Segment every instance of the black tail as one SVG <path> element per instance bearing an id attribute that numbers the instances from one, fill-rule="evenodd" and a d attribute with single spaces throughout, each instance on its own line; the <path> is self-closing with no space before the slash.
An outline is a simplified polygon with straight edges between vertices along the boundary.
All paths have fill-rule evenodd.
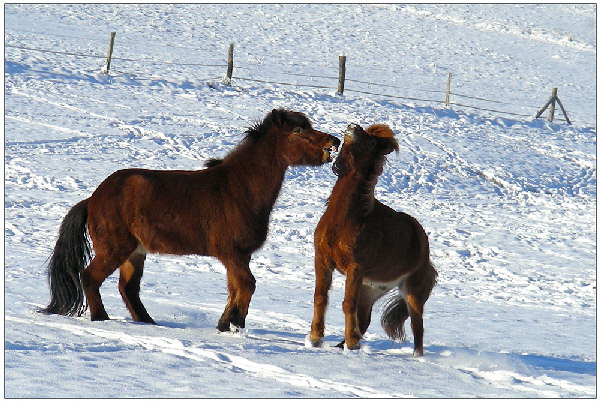
<path id="1" fill-rule="evenodd" d="M 91 255 L 91 249 L 87 234 L 87 200 L 83 200 L 70 209 L 61 225 L 57 242 L 49 260 L 48 271 L 48 276 L 51 298 L 49 305 L 39 312 L 50 314 L 58 314 L 72 316 L 80 316 L 87 308 L 84 304 L 84 297 L 80 279 L 80 272 L 86 267 Z"/>

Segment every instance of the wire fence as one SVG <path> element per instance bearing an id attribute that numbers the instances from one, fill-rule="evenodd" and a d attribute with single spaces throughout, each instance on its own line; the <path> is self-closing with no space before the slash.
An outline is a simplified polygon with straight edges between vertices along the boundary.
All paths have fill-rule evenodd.
<path id="1" fill-rule="evenodd" d="M 397 85 L 349 78 L 344 78 L 345 82 L 349 83 L 350 87 L 343 85 L 343 92 L 347 92 L 382 97 L 386 99 L 394 99 L 431 104 L 441 104 L 447 107 L 458 107 L 523 118 L 534 118 L 539 111 L 539 107 L 528 105 L 518 105 L 514 102 L 502 101 L 453 91 L 449 88 L 445 91 L 437 89 L 421 88 L 411 85 L 409 89 Z M 263 65 L 242 64 L 236 63 L 235 69 L 246 73 L 242 75 L 228 76 L 229 79 L 256 83 L 305 88 L 335 90 L 335 83 L 340 77 L 322 75 L 280 71 L 276 73 L 288 78 L 293 77 L 306 78 L 317 83 L 300 82 L 296 80 L 277 80 L 260 77 L 261 72 L 264 72 Z M 115 57 L 109 56 L 112 60 L 120 62 L 186 67 L 227 68 L 232 69 L 232 59 L 226 63 L 204 63 L 156 60 L 152 58 L 145 58 Z M 106 60 L 107 56 L 92 51 L 85 53 L 36 48 L 29 46 L 18 45 L 5 43 L 5 49 L 17 49 L 24 51 L 92 59 Z M 409 92 L 412 94 L 393 94 L 374 91 L 373 88 L 381 88 Z M 124 72 L 120 68 L 114 71 L 121 74 L 128 74 L 139 80 L 156 80 L 156 77 L 141 77 L 137 74 Z M 224 78 L 216 74 L 212 77 L 204 79 L 195 79 L 200 81 L 217 80 Z M 562 122 L 569 122 L 563 118 L 553 118 Z M 496 105 L 497 107 L 486 105 L 481 105 L 481 103 Z M 439 99 L 431 95 L 440 94 Z M 502 106 L 507 106 L 508 110 L 503 110 Z M 464 100 L 473 101 L 466 104 Z M 595 124 L 584 123 L 594 127 Z M 185 46 L 180 49 L 190 49 Z M 478 106 L 470 103 L 480 103 Z M 5 62 L 9 59 L 5 56 Z M 269 72 L 271 76 L 276 74 Z"/>

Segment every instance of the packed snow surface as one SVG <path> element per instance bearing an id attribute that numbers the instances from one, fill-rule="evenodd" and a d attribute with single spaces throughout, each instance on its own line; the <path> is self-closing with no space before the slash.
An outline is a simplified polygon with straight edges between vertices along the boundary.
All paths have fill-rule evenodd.
<path id="1" fill-rule="evenodd" d="M 596 397 L 596 5 L 225 5 L 77 5 L 9 4 L 5 6 L 5 275 L 5 397 L 102 398 L 125 397 Z M 312 236 L 336 178 L 330 166 L 290 168 L 271 217 L 267 242 L 254 255 L 250 265 L 258 283 L 243 333 L 218 333 L 214 327 L 227 301 L 225 269 L 214 257 L 148 255 L 140 296 L 159 326 L 134 323 L 118 294 L 116 273 L 100 288 L 111 321 L 91 322 L 88 317 L 43 316 L 37 312 L 49 299 L 45 265 L 55 242 L 60 222 L 70 207 L 89 196 L 103 179 L 120 168 L 202 169 L 205 159 L 224 156 L 243 138 L 245 130 L 277 106 L 305 112 L 316 128 L 340 136 L 348 123 L 387 123 L 396 133 L 401 152 L 390 155 L 376 189 L 376 197 L 387 205 L 415 216 L 427 231 L 440 280 L 425 308 L 425 356 L 412 358 L 412 335 L 403 343 L 389 341 L 379 324 L 379 305 L 360 351 L 344 351 L 333 346 L 343 338 L 343 275 L 335 274 L 327 318 L 325 348 L 309 348 L 303 343 L 311 322 L 314 278 Z M 533 118 L 555 88 L 573 124 L 569 126 L 557 107 L 555 123 Z M 337 95 L 338 55 L 347 55 L 346 92 Z M 235 66 L 231 86 L 223 85 L 229 43 L 235 44 Z M 102 74 L 110 31 L 117 31 L 110 74 Z M 452 73 L 452 106 L 443 105 L 448 73 Z"/>

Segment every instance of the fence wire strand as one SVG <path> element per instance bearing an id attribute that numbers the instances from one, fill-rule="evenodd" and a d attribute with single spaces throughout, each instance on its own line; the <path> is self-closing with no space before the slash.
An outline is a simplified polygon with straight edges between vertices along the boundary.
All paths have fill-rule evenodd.
<path id="1" fill-rule="evenodd" d="M 256 82 L 265 83 L 275 84 L 289 86 L 305 87 L 309 87 L 323 89 L 332 89 L 332 87 L 330 86 L 324 86 L 308 84 L 292 83 L 277 82 L 273 81 L 264 80 L 249 78 L 240 77 L 236 76 L 232 76 L 233 79 Z"/>
<path id="2" fill-rule="evenodd" d="M 213 67 L 227 67 L 227 64 L 213 64 L 191 63 L 183 63 L 168 61 L 158 61 L 150 59 L 136 59 L 116 56 L 112 56 L 111 60 L 146 63 L 151 64 L 160 64 L 173 65 L 190 66 Z M 73 56 L 106 59 L 106 55 L 85 54 L 79 53 L 59 51 L 44 49 L 34 48 L 23 46 L 11 45 L 5 44 L 5 48 L 14 48 L 44 53 L 68 55 Z"/>
<path id="3" fill-rule="evenodd" d="M 450 96 L 504 105 L 513 105 L 519 108 L 527 108 L 536 110 L 530 114 L 517 113 L 482 107 L 455 102 L 450 102 L 450 105 L 501 114 L 523 117 L 534 117 L 538 108 L 531 106 L 521 106 L 508 102 L 488 99 L 484 98 L 460 93 L 450 92 Z M 225 63 L 218 64 L 192 63 L 187 63 L 171 61 L 160 61 L 149 59 L 137 59 L 122 57 L 112 57 L 112 60 L 120 61 L 177 66 L 220 67 L 228 67 Z M 45 53 L 97 59 L 106 59 L 106 56 L 95 54 L 87 54 L 29 47 L 9 44 L 5 44 L 5 48 L 10 48 Z M 441 100 L 404 96 L 379 93 L 371 91 L 367 91 L 351 88 L 345 88 L 344 91 L 362 94 L 413 101 L 443 104 L 447 103 L 443 100 Z M 247 77 L 233 76 L 232 79 L 262 83 L 299 87 L 336 90 L 333 85 L 323 85 L 281 82 Z M 370 82 L 361 80 L 349 79 L 345 79 L 347 82 L 387 88 L 406 89 L 403 87 L 394 85 Z M 338 77 L 287 72 L 282 72 L 282 74 L 301 77 L 316 78 L 331 80 L 338 80 Z M 417 88 L 418 91 L 431 93 L 446 94 L 446 91 Z M 242 66 L 235 66 L 236 69 L 250 71 L 252 67 Z M 159 78 L 137 78 L 137 75 L 133 74 L 138 80 L 156 80 Z M 217 80 L 220 78 L 196 79 L 200 81 Z M 130 74 L 117 70 L 112 70 L 122 74 Z M 555 120 L 564 120 L 557 117 Z"/>

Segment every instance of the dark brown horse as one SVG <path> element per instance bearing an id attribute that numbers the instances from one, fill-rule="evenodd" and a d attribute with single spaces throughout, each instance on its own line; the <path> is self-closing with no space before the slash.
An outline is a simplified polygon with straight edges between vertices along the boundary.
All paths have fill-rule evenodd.
<path id="1" fill-rule="evenodd" d="M 158 253 L 178 255 L 192 254 L 217 257 L 227 269 L 228 301 L 217 327 L 220 331 L 230 331 L 230 326 L 243 328 L 251 298 L 255 289 L 255 279 L 249 268 L 250 257 L 266 240 L 270 213 L 277 198 L 288 167 L 294 165 L 318 166 L 332 161 L 331 150 L 341 143 L 336 137 L 313 129 L 309 119 L 301 113 L 278 109 L 269 113 L 264 120 L 248 130 L 245 139 L 224 159 L 208 161 L 205 171 L 165 171 L 130 169 L 117 171 L 104 180 L 91 196 L 75 205 L 63 219 L 58 239 L 49 263 L 50 303 L 42 312 L 66 315 L 80 315 L 85 312 L 84 293 L 93 321 L 109 319 L 101 299 L 99 289 L 104 280 L 116 270 L 120 269 L 119 290 L 134 321 L 154 323 L 140 300 L 139 293 L 146 253 Z M 95 255 L 87 267 L 91 251 L 85 228 L 92 240 Z"/>
<path id="2" fill-rule="evenodd" d="M 346 275 L 345 292 L 343 307 L 345 318 L 345 339 L 338 346 L 352 349 L 359 348 L 359 341 L 370 325 L 373 303 L 389 292 L 390 299 L 382 315 L 382 327 L 392 339 L 404 338 L 404 322 L 410 315 L 414 341 L 414 356 L 423 355 L 423 308 L 436 282 L 437 273 L 430 262 L 428 237 L 416 219 L 404 213 L 394 211 L 374 198 L 374 189 L 382 170 L 386 155 L 399 148 L 390 128 L 384 125 L 373 125 L 365 131 L 358 125 L 349 125 L 344 137 L 344 143 L 334 166 L 334 171 L 339 176 L 328 202 L 328 206 L 315 231 L 315 258 L 316 284 L 314 296 L 314 314 L 309 338 L 313 346 L 321 345 L 324 334 L 325 311 L 334 268 Z"/>

